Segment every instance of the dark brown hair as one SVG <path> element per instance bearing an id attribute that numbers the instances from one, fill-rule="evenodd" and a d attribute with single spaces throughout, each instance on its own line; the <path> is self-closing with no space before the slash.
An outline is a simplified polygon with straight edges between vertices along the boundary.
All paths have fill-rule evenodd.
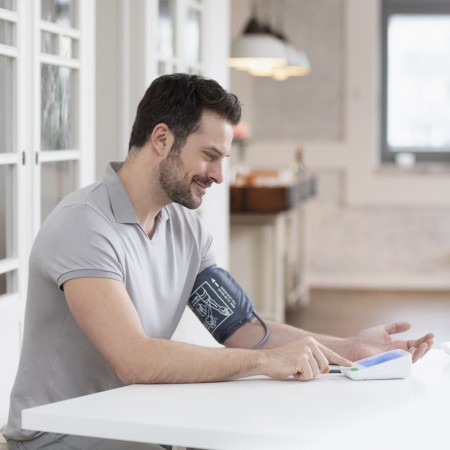
<path id="1" fill-rule="evenodd" d="M 182 148 L 188 136 L 198 128 L 203 111 L 208 110 L 213 111 L 233 125 L 239 122 L 241 115 L 241 104 L 236 96 L 222 88 L 216 81 L 199 76 L 181 73 L 164 75 L 157 78 L 152 82 L 138 106 L 135 121 L 133 125 L 129 145 L 129 150 L 133 147 L 143 147 L 157 124 L 164 123 L 169 127 L 175 137 L 174 148 Z"/>

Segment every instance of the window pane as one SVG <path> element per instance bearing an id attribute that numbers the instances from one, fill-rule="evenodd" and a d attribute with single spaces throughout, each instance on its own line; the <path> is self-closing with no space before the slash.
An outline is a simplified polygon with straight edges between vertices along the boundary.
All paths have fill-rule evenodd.
<path id="1" fill-rule="evenodd" d="M 77 148 L 77 82 L 77 73 L 72 69 L 50 65 L 43 64 L 41 71 L 41 150 L 51 150 L 72 149 Z"/>
<path id="2" fill-rule="evenodd" d="M 76 18 L 78 7 L 78 0 L 41 0 L 41 19 L 45 21 L 56 23 L 58 26 L 75 28 L 78 24 Z"/>
<path id="3" fill-rule="evenodd" d="M 42 31 L 41 34 L 41 52 L 44 53 L 49 54 L 58 55 L 58 35 L 50 32 Z"/>
<path id="4" fill-rule="evenodd" d="M 0 295 L 9 294 L 17 291 L 17 271 L 13 271 L 1 274 L 0 275 Z"/>
<path id="5" fill-rule="evenodd" d="M 7 293 L 7 289 L 6 274 L 0 274 L 0 295 Z"/>
<path id="6" fill-rule="evenodd" d="M 15 245 L 16 241 L 15 228 L 15 209 L 13 204 L 14 196 L 13 198 L 14 174 L 13 167 L 8 165 L 0 166 L 0 259 L 3 259 L 11 257 L 17 257 Z"/>
<path id="7" fill-rule="evenodd" d="M 388 100 L 387 107 L 388 121 L 387 125 L 388 145 L 392 151 L 448 151 L 450 146 L 450 15 L 407 15 L 397 14 L 391 16 L 388 25 Z"/>
<path id="8" fill-rule="evenodd" d="M 5 56 L 0 56 L 0 130 L 0 153 L 8 153 L 15 152 L 14 133 L 15 123 L 14 119 L 15 113 L 15 60 Z"/>
<path id="9" fill-rule="evenodd" d="M 196 64 L 200 63 L 201 59 L 201 15 L 199 11 L 193 9 L 189 9 L 187 20 L 185 43 L 186 59 L 188 64 Z"/>
<path id="10" fill-rule="evenodd" d="M 0 19 L 0 44 L 2 44 L 10 46 L 15 46 L 16 44 L 15 30 L 16 30 L 15 24 L 12 23 L 8 21 Z"/>
<path id="11" fill-rule="evenodd" d="M 0 8 L 6 9 L 9 10 L 16 11 L 17 7 L 16 4 L 16 0 L 0 0 Z"/>
<path id="12" fill-rule="evenodd" d="M 60 42 L 60 56 L 64 58 L 77 58 L 78 56 L 78 44 L 77 40 L 70 38 L 71 37 L 62 36 Z"/>
<path id="13" fill-rule="evenodd" d="M 78 187 L 78 161 L 64 161 L 60 162 L 43 163 L 41 166 L 41 223 L 59 202 L 63 198 L 69 193 L 77 189 Z"/>
<path id="14" fill-rule="evenodd" d="M 78 41 L 67 36 L 60 36 L 54 33 L 43 31 L 41 33 L 41 52 L 43 53 L 55 55 L 64 58 L 78 58 Z"/>
<path id="15" fill-rule="evenodd" d="M 159 61 L 158 64 L 158 75 L 162 75 L 174 73 L 175 72 L 175 68 L 173 64 L 163 61 Z"/>
<path id="16" fill-rule="evenodd" d="M 161 57 L 172 57 L 176 54 L 175 45 L 175 31 L 176 27 L 175 14 L 175 3 L 171 0 L 159 0 L 159 27 L 157 48 Z"/>

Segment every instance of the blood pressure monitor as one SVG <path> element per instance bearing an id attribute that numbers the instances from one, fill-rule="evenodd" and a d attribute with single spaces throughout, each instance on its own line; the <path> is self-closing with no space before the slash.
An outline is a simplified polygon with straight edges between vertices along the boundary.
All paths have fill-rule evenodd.
<path id="1" fill-rule="evenodd" d="M 341 367 L 340 370 L 344 375 L 354 380 L 395 379 L 408 377 L 410 375 L 412 366 L 412 353 L 399 349 L 394 350 L 378 354 L 372 357 L 367 358 L 354 362 L 351 367 Z"/>

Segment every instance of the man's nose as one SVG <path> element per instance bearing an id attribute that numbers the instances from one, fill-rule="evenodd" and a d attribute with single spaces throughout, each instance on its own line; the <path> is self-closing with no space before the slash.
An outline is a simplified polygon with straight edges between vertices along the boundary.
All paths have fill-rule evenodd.
<path id="1" fill-rule="evenodd" d="M 208 173 L 208 177 L 214 181 L 215 183 L 220 184 L 224 181 L 223 174 L 223 165 L 222 161 L 216 161 L 212 164 L 211 165 L 210 172 Z"/>

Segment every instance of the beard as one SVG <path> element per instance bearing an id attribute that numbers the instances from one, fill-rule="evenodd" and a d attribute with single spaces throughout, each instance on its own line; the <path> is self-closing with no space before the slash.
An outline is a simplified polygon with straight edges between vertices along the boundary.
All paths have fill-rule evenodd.
<path id="1" fill-rule="evenodd" d="M 161 161 L 159 181 L 162 188 L 166 194 L 172 201 L 181 205 L 189 209 L 196 209 L 202 204 L 202 195 L 195 196 L 192 192 L 192 183 L 197 182 L 206 187 L 211 187 L 212 181 L 208 178 L 202 177 L 198 175 L 190 178 L 189 174 L 185 172 L 181 157 L 180 152 L 172 148 L 165 160 Z"/>

